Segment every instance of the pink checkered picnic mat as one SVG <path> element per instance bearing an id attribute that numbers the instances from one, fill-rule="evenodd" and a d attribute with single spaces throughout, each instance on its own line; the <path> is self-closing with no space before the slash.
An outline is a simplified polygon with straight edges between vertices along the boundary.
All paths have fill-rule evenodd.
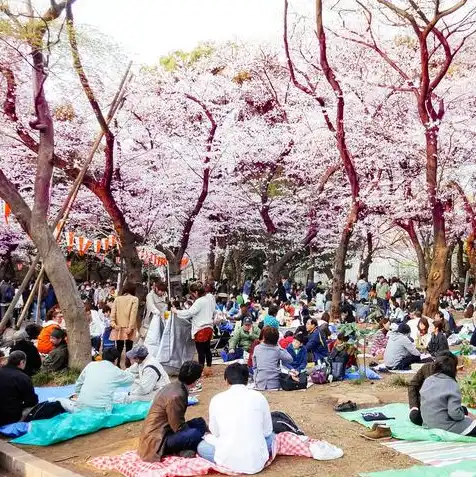
<path id="1" fill-rule="evenodd" d="M 185 458 L 174 456 L 167 457 L 160 462 L 152 463 L 148 463 L 141 460 L 134 451 L 130 451 L 121 455 L 115 456 L 107 456 L 95 458 L 88 462 L 99 470 L 114 470 L 119 472 L 128 477 L 145 477 L 149 476 L 158 477 L 186 477 L 207 475 L 208 473 L 215 472 L 227 475 L 238 475 L 225 468 L 221 467 L 206 460 L 200 457 L 190 458 Z M 281 433 L 276 436 L 273 457 L 265 464 L 270 466 L 276 455 L 301 456 L 311 458 L 310 445 L 314 440 L 310 439 L 303 441 L 301 437 L 291 433 Z"/>

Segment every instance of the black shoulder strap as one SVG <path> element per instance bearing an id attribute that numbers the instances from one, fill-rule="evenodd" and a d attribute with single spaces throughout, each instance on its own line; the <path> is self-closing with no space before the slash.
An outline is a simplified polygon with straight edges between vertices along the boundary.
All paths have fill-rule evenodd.
<path id="1" fill-rule="evenodd" d="M 161 377 L 161 374 L 159 370 L 156 366 L 152 365 L 147 365 L 144 369 L 144 370 L 148 368 L 150 368 L 154 370 L 157 373 L 158 377 L 158 381 Z"/>

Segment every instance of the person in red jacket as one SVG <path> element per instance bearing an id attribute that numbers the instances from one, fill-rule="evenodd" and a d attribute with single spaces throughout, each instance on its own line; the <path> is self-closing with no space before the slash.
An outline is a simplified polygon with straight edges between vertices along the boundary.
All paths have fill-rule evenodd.
<path id="1" fill-rule="evenodd" d="M 43 328 L 40 333 L 38 337 L 37 347 L 39 352 L 43 354 L 49 354 L 53 350 L 54 346 L 50 339 L 52 333 L 54 329 L 60 329 L 62 324 L 64 321 L 62 311 L 58 308 L 54 308 L 49 311 L 47 316 L 48 320 L 44 324 Z"/>

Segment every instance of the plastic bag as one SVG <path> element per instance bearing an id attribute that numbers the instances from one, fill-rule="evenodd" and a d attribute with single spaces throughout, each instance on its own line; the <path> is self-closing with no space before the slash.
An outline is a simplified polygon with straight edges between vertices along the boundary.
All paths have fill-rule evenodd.
<path id="1" fill-rule="evenodd" d="M 312 456 L 315 460 L 333 460 L 342 457 L 344 453 L 343 450 L 325 441 L 315 441 L 310 444 L 310 449 Z"/>

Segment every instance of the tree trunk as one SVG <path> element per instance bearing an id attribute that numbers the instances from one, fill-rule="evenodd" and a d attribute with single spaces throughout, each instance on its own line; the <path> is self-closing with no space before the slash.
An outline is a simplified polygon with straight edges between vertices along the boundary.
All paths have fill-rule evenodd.
<path id="1" fill-rule="evenodd" d="M 452 278 L 452 257 L 454 250 L 455 246 L 450 246 L 448 249 L 448 255 L 446 264 L 445 269 L 445 279 L 443 283 L 443 291 L 444 291 L 448 290 L 451 286 Z"/>
<path id="2" fill-rule="evenodd" d="M 459 292 L 463 295 L 465 290 L 465 284 L 467 271 L 469 270 L 469 266 L 464 260 L 464 242 L 458 237 L 457 246 L 458 244 L 457 251 L 457 259 L 458 281 L 458 288 Z"/>
<path id="3" fill-rule="evenodd" d="M 437 230 L 434 239 L 434 250 L 432 264 L 428 276 L 428 280 L 424 312 L 425 316 L 433 317 L 438 310 L 438 305 L 440 294 L 442 293 L 445 280 L 446 268 L 448 257 L 448 248 L 446 244 L 444 231 Z"/>
<path id="4" fill-rule="evenodd" d="M 360 262 L 359 267 L 359 277 L 363 275 L 368 279 L 370 266 L 373 260 L 373 251 L 374 253 L 373 246 L 372 233 L 367 231 L 367 235 L 366 239 L 367 241 L 366 248 L 367 252 L 364 259 Z"/>
<path id="5" fill-rule="evenodd" d="M 170 289 L 170 293 L 171 297 L 181 297 L 183 293 L 182 289 L 181 274 L 181 260 L 176 259 L 172 260 L 169 259 L 168 262 L 169 271 Z"/>
<path id="6" fill-rule="evenodd" d="M 354 202 L 351 208 L 346 225 L 342 232 L 338 248 L 337 249 L 334 263 L 334 267 L 332 287 L 332 298 L 331 315 L 334 320 L 340 320 L 340 308 L 341 296 L 345 281 L 346 260 L 348 248 L 353 229 L 358 217 L 359 206 L 358 203 Z"/>
<path id="7" fill-rule="evenodd" d="M 225 260 L 226 252 L 226 250 L 222 250 L 218 255 L 216 258 L 215 262 L 215 266 L 213 272 L 213 278 L 216 282 L 221 280 L 222 272 Z"/>
<path id="8" fill-rule="evenodd" d="M 217 242 L 216 237 L 211 237 L 210 239 L 209 248 L 209 252 L 207 258 L 207 276 L 210 280 L 214 278 L 216 263 L 216 257 L 215 252 L 217 244 Z"/>
<path id="9" fill-rule="evenodd" d="M 64 315 L 68 336 L 69 366 L 82 369 L 91 361 L 91 347 L 89 325 L 85 316 L 83 303 L 81 299 L 75 282 L 67 266 L 66 260 L 62 252 L 47 225 L 36 224 L 31 230 L 32 239 L 37 246 L 39 253 L 42 258 L 46 273 L 55 291 L 59 305 Z"/>

